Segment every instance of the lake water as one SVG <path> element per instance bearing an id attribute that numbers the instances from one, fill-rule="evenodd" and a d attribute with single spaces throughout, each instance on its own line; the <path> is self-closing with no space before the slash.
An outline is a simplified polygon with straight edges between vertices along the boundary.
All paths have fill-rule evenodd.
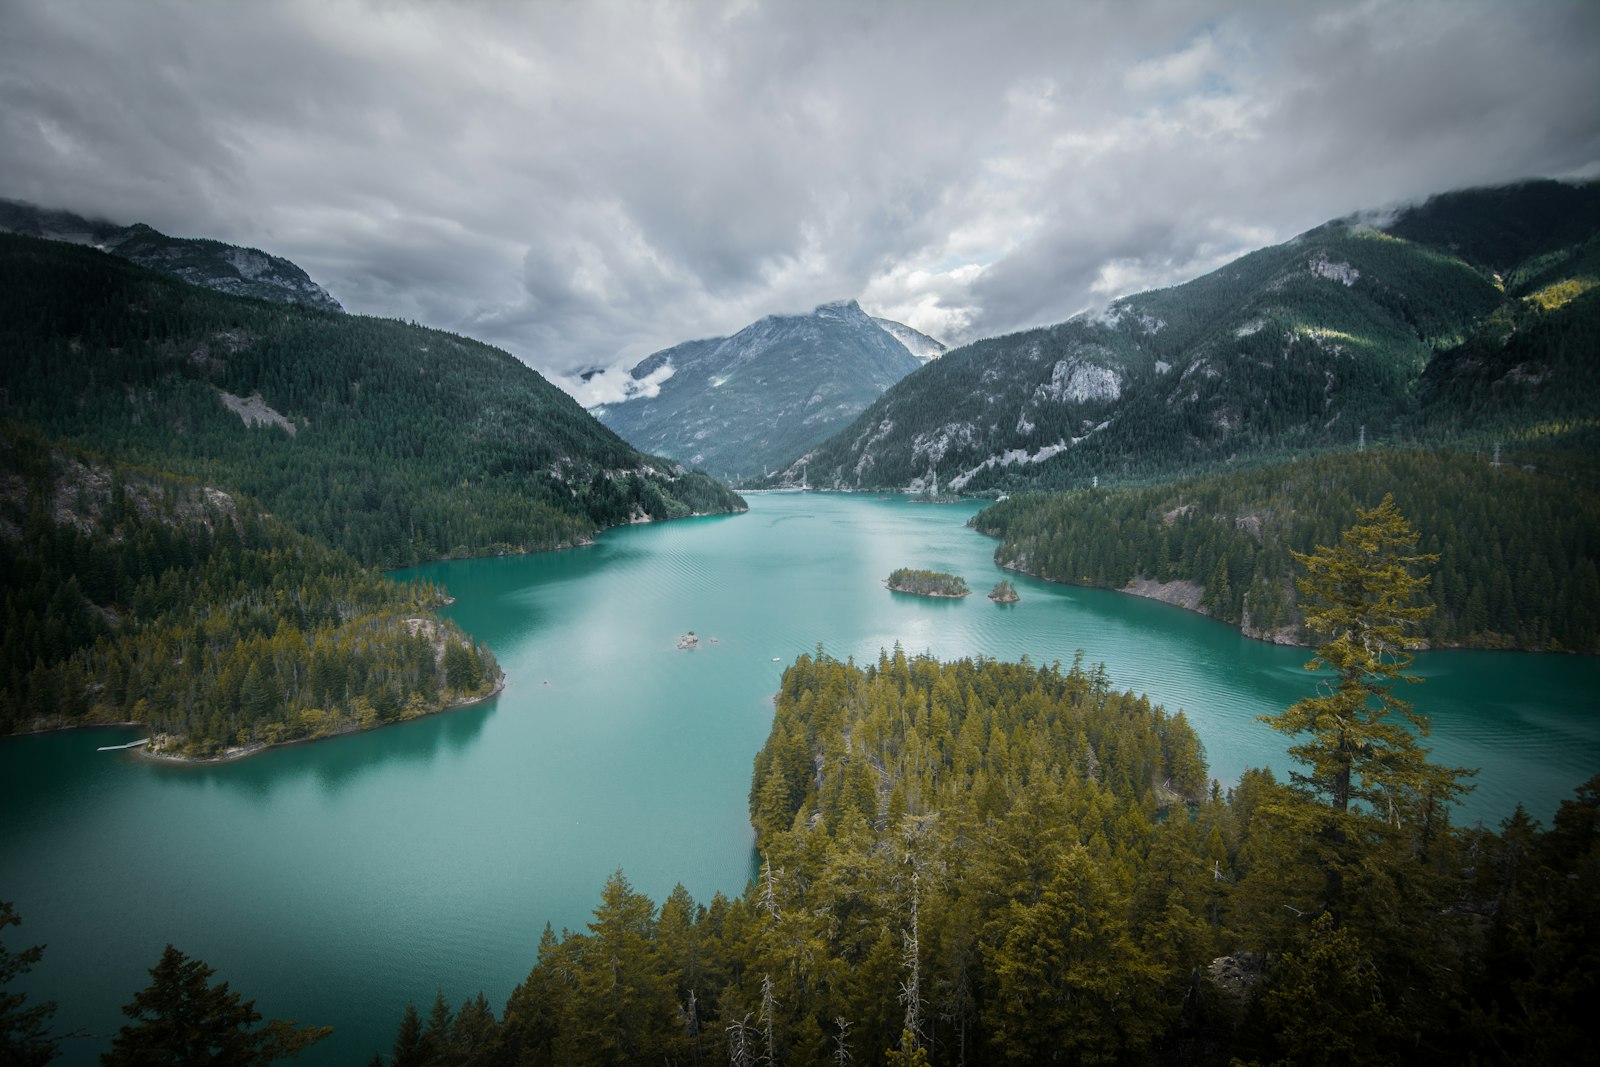
<path id="1" fill-rule="evenodd" d="M 454 1004 L 482 989 L 497 1009 L 530 968 L 543 924 L 581 928 L 615 868 L 659 902 L 679 880 L 699 899 L 741 891 L 753 864 L 746 803 L 752 757 L 766 736 L 782 666 L 820 643 L 831 655 L 871 659 L 896 643 L 945 658 L 973 655 L 1105 663 L 1115 684 L 1187 712 L 1205 743 L 1213 774 L 1229 784 L 1249 765 L 1286 766 L 1283 741 L 1253 719 L 1309 692 L 1304 652 L 1245 640 L 1228 627 L 1159 603 L 1016 578 L 1022 603 L 999 607 L 981 595 L 1004 573 L 992 564 L 993 543 L 963 526 L 977 507 L 811 494 L 752 496 L 750 514 L 608 531 L 594 547 L 540 556 L 437 564 L 412 571 L 445 582 L 458 600 L 450 615 L 494 649 L 510 678 L 504 694 L 486 704 L 371 733 L 271 751 L 235 765 L 180 769 L 94 748 L 139 736 L 124 730 L 79 731 L 0 741 L 0 899 L 13 900 L 25 923 L 6 932 L 7 945 L 49 944 L 24 989 L 60 1003 L 56 1027 L 98 1035 L 67 1042 L 65 1063 L 93 1063 L 167 942 L 206 961 L 268 1016 L 336 1026 L 336 1034 L 301 1062 L 355 1064 L 388 1047 L 408 998 L 425 1010 L 438 988 Z M 1446 651 L 1418 658 L 1425 683 L 1406 694 L 1434 720 L 1435 758 L 1484 770 L 1460 821 L 1498 821 L 1519 802 L 1544 821 L 1575 786 L 1600 770 L 1600 661 L 1588 658 Z M 898 565 L 961 573 L 976 593 L 961 601 L 890 594 L 881 581 Z M 690 629 L 702 639 L 692 652 L 674 646 Z"/>

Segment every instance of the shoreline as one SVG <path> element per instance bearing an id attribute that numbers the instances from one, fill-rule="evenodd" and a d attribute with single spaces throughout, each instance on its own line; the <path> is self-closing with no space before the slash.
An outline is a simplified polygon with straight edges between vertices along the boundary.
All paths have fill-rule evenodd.
<path id="1" fill-rule="evenodd" d="M 367 728 L 355 727 L 345 728 L 316 737 L 300 737 L 272 743 L 258 742 L 250 745 L 226 749 L 221 755 L 204 757 L 186 756 L 154 751 L 148 745 L 137 750 L 138 758 L 151 762 L 185 766 L 200 766 L 233 763 L 273 749 L 312 743 L 364 733 L 418 721 L 448 712 L 480 704 L 500 695 L 507 683 L 508 676 L 502 671 L 494 687 L 486 694 L 453 701 L 439 708 L 412 718 L 379 723 Z"/>
<path id="2" fill-rule="evenodd" d="M 1249 639 L 1280 646 L 1313 649 L 1318 646 L 1314 643 L 1291 639 L 1285 633 L 1298 627 L 1284 627 L 1271 633 L 1251 629 L 1242 624 L 1218 618 L 1199 605 L 1204 586 L 1183 578 L 1164 583 L 1152 579 L 1136 577 L 1125 586 L 1120 587 L 1063 581 L 1046 578 L 1015 564 L 995 563 L 1002 569 L 1051 584 L 1074 588 L 1099 589 L 1161 603 L 1219 623 Z M 1416 649 L 1422 651 L 1438 648 L 1466 646 L 1430 646 Z"/>
<path id="3" fill-rule="evenodd" d="M 503 670 L 493 688 L 487 694 L 454 701 L 415 718 L 379 723 L 367 728 L 349 726 L 315 737 L 299 737 L 272 743 L 261 742 L 227 749 L 220 755 L 207 757 L 184 756 L 155 751 L 149 745 L 138 747 L 136 755 L 143 760 L 171 765 L 193 766 L 232 763 L 271 749 L 332 739 L 389 727 L 482 703 L 500 695 L 506 687 L 508 676 Z M 432 564 L 476 559 L 501 558 L 590 547 L 596 544 L 595 537 L 585 537 L 577 541 L 548 547 L 486 553 L 479 555 L 437 557 L 396 568 L 374 567 L 381 574 L 388 578 L 398 571 Z M 68 731 L 98 729 L 151 729 L 150 724 L 128 720 L 57 723 L 34 729 L 19 730 L 0 736 L 0 743 L 10 737 L 20 738 Z M 746 506 L 725 512 L 697 512 L 683 516 L 645 520 L 649 523 L 662 523 L 688 519 L 720 517 L 747 514 L 750 509 Z M 433 611 L 456 604 L 456 597 L 447 593 L 427 609 Z M 627 523 L 600 528 L 596 536 L 608 530 L 632 524 Z"/>
<path id="4" fill-rule="evenodd" d="M 149 746 L 141 746 L 135 753 L 139 759 L 157 763 L 191 766 L 232 763 L 271 749 L 316 742 L 363 733 L 412 722 L 483 703 L 501 694 L 506 686 L 509 677 L 502 671 L 500 677 L 489 693 L 457 700 L 413 718 L 379 723 L 369 728 L 349 727 L 315 737 L 300 737 L 272 743 L 259 742 L 251 745 L 227 749 L 221 756 L 194 757 L 151 751 Z M 34 730 L 18 731 L 0 737 L 0 743 L 9 738 L 18 738 L 81 730 L 102 729 L 150 729 L 149 724 L 133 721 L 75 723 L 50 726 Z"/>
<path id="5" fill-rule="evenodd" d="M 1153 601 L 1195 614 L 1228 627 L 1248 639 L 1282 647 L 1316 649 L 1320 643 L 1288 636 L 1299 631 L 1298 625 L 1288 625 L 1273 631 L 1262 631 L 1242 623 L 1219 618 L 1199 606 L 1197 596 L 1193 605 L 1188 602 L 1190 587 L 1203 591 L 1203 586 L 1183 578 L 1166 583 L 1158 583 L 1152 579 L 1136 578 L 1123 587 L 1062 581 L 1046 578 L 1013 564 L 1000 564 L 995 564 L 1005 570 L 1051 584 L 1074 588 L 1099 589 Z M 1583 656 L 1594 654 L 1570 649 L 1532 648 L 1515 645 L 1491 645 L 1460 643 L 1435 643 L 1423 641 L 1410 650 L 1416 652 L 1445 651 L 1502 652 L 1536 655 L 1568 655 Z"/>
<path id="6" fill-rule="evenodd" d="M 387 576 L 397 572 L 435 564 L 484 559 L 509 558 L 564 551 L 595 546 L 598 536 L 610 530 L 621 529 L 629 526 L 684 521 L 692 519 L 725 517 L 748 514 L 749 506 L 723 512 L 694 512 L 684 516 L 631 520 L 597 529 L 593 536 L 586 536 L 578 540 L 540 548 L 519 548 L 508 546 L 502 551 L 495 551 L 492 547 L 476 554 L 435 556 L 394 567 L 374 565 L 374 569 Z M 447 605 L 455 602 L 455 597 L 448 597 L 442 604 Z"/>
<path id="7" fill-rule="evenodd" d="M 903 594 L 936 599 L 961 599 L 971 595 L 971 589 L 961 593 L 953 593 L 924 592 L 899 587 L 889 584 L 887 580 L 882 580 L 889 591 Z"/>

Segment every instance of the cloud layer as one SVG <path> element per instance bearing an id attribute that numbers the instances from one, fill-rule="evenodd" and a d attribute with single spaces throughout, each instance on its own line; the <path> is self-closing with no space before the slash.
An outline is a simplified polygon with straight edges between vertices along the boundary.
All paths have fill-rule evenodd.
<path id="1" fill-rule="evenodd" d="M 410 318 L 498 343 L 587 400 L 581 370 L 624 366 L 680 340 L 734 332 L 753 319 L 847 297 L 950 343 L 1060 320 L 1124 293 L 1176 282 L 1337 215 L 1455 188 L 1537 175 L 1600 174 L 1600 7 L 1591 3 L 1389 0 L 1320 4 L 821 2 L 457 4 L 343 0 L 197 4 L 175 0 L 0 0 L 0 196 L 266 248 L 296 260 L 352 311 Z"/>

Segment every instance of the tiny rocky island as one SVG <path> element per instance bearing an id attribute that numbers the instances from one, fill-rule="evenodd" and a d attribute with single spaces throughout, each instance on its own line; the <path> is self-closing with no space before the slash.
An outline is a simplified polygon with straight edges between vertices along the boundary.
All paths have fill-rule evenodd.
<path id="1" fill-rule="evenodd" d="M 1015 586 L 1010 580 L 1002 579 L 996 583 L 994 587 L 987 595 L 990 600 L 999 603 L 1015 603 L 1019 601 L 1020 597 Z"/>
<path id="2" fill-rule="evenodd" d="M 946 573 L 919 569 L 901 568 L 892 572 L 885 584 L 893 591 L 929 597 L 958 598 L 968 596 L 971 591 L 962 577 Z"/>

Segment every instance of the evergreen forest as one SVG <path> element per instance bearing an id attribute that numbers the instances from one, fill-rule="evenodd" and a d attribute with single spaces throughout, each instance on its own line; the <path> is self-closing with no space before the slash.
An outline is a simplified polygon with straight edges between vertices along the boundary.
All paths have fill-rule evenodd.
<path id="1" fill-rule="evenodd" d="M 140 471 L 53 448 L 34 431 L 0 422 L 0 452 L 10 475 L 0 495 L 0 524 L 9 548 L 0 558 L 0 733 L 99 723 L 136 723 L 152 731 L 155 751 L 202 758 L 278 742 L 318 737 L 410 718 L 494 692 L 502 676 L 491 652 L 433 613 L 445 594 L 427 582 L 397 583 L 261 513 L 254 503 L 186 479 Z"/>
<path id="2" fill-rule="evenodd" d="M 894 649 L 866 665 L 806 654 L 785 670 L 771 736 L 757 757 L 750 796 L 762 866 L 743 894 L 697 901 L 680 885 L 658 904 L 634 888 L 620 869 L 607 881 L 585 930 L 544 931 L 532 969 L 499 1012 L 482 996 L 396 1010 L 396 1039 L 371 1061 L 396 1067 L 764 1063 L 1309 1065 L 1450 1063 L 1538 1065 L 1585 1062 L 1590 1040 L 1582 1021 L 1600 978 L 1600 777 L 1581 785 L 1545 828 L 1519 810 L 1498 828 L 1451 826 L 1441 796 L 1407 787 L 1398 813 L 1354 803 L 1340 811 L 1308 776 L 1252 770 L 1227 792 L 1208 780 L 1203 749 L 1185 720 L 1115 686 L 1103 667 L 967 660 L 943 664 Z M 222 1040 L 316 1037 L 282 1023 L 242 1032 L 236 1004 L 192 984 L 211 970 L 178 954 L 159 962 L 118 1045 L 141 1049 L 188 1005 L 213 1005 Z M 54 1050 L 43 1008 L 12 997 L 0 1036 L 42 1065 Z M 1460 782 L 1458 774 L 1413 758 L 1410 784 Z"/>
<path id="3" fill-rule="evenodd" d="M 1295 555 L 1332 542 L 1358 507 L 1374 504 L 1388 491 L 1404 501 L 1422 534 L 1424 551 L 1439 554 L 1429 593 L 1438 610 L 1419 624 L 1418 635 L 1432 645 L 1600 653 L 1600 468 L 1592 459 L 1562 451 L 1520 448 L 1473 453 L 1415 449 L 1340 453 L 1150 486 L 1022 495 L 991 505 L 972 519 L 976 529 L 1000 540 L 995 557 L 1000 565 L 1049 580 L 1120 589 L 1137 579 L 1200 585 L 1199 610 L 1266 638 L 1310 644 L 1294 587 Z"/>
<path id="4" fill-rule="evenodd" d="M 282 521 L 369 566 L 393 568 L 439 558 L 540 550 L 577 544 L 620 522 L 739 510 L 744 504 L 720 483 L 666 460 L 644 456 L 593 420 L 572 399 L 507 353 L 459 336 L 403 323 L 214 293 L 90 249 L 0 233 L 0 344 L 9 355 L 0 370 L 0 413 L 77 447 L 250 496 Z"/>

